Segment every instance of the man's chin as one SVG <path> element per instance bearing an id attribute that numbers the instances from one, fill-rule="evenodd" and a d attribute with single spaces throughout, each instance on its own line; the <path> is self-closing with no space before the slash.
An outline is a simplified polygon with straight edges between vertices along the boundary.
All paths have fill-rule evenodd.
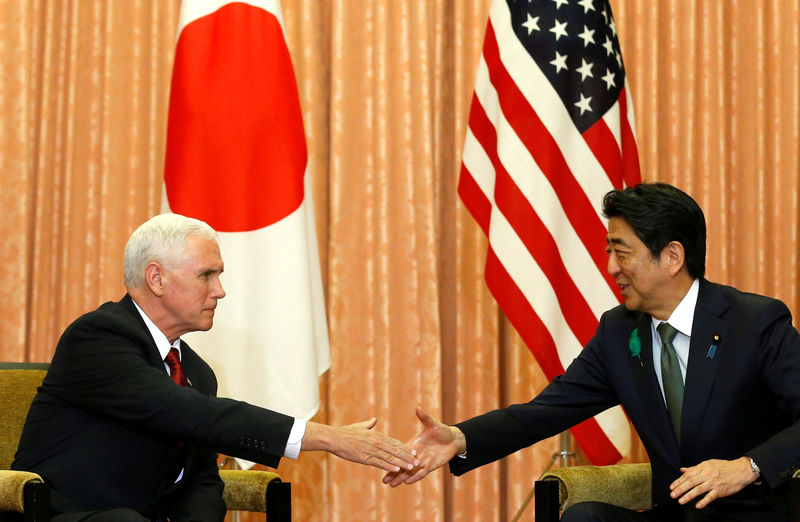
<path id="1" fill-rule="evenodd" d="M 627 310 L 632 311 L 638 311 L 638 307 L 636 302 L 635 304 L 635 301 L 628 300 L 630 299 L 622 298 L 624 299 L 623 303 Z"/>
<path id="2" fill-rule="evenodd" d="M 205 310 L 201 319 L 199 331 L 206 331 L 210 330 L 213 326 L 215 312 L 214 308 L 209 310 Z"/>
<path id="3" fill-rule="evenodd" d="M 196 331 L 206 331 L 210 330 L 213 326 L 213 316 L 212 318 L 199 324 Z"/>

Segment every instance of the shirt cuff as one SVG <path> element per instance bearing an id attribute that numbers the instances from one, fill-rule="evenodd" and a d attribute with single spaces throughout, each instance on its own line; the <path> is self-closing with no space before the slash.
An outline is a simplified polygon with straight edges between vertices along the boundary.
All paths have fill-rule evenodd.
<path id="1" fill-rule="evenodd" d="M 293 459 L 297 459 L 301 450 L 303 436 L 304 436 L 307 424 L 307 420 L 295 418 L 294 422 L 289 435 L 284 453 L 284 457 Z"/>

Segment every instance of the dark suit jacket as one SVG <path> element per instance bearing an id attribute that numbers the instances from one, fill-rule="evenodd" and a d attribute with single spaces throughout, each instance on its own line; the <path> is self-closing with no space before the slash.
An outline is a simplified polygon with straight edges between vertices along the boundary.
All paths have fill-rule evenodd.
<path id="1" fill-rule="evenodd" d="M 192 386 L 181 388 L 169 378 L 156 345 L 129 296 L 125 296 L 119 303 L 108 303 L 76 320 L 63 332 L 48 372 L 30 408 L 12 469 L 36 471 L 51 485 L 54 511 L 61 512 L 127 507 L 148 513 L 169 515 L 172 520 L 222 520 L 225 510 L 216 462 L 216 451 L 275 467 L 282 457 L 293 418 L 237 401 L 215 397 L 217 384 L 213 371 L 192 349 L 182 342 L 182 367 Z M 184 477 L 175 485 L 175 460 L 179 442 L 185 443 L 186 455 Z"/>
<path id="2" fill-rule="evenodd" d="M 489 412 L 457 425 L 467 438 L 467 459 L 455 458 L 450 464 L 452 472 L 458 475 L 560 432 L 614 405 L 622 404 L 646 448 L 652 465 L 653 499 L 655 506 L 675 503 L 669 499 L 669 484 L 679 476 L 679 467 L 695 465 L 707 459 L 733 459 L 749 455 L 759 464 L 765 485 L 747 487 L 739 496 L 762 498 L 779 510 L 785 510 L 786 481 L 800 463 L 800 338 L 791 323 L 791 313 L 780 301 L 701 280 L 691 339 L 682 413 L 682 444 L 677 444 L 652 364 L 650 316 L 628 311 L 621 305 L 603 314 L 595 335 L 562 376 L 557 377 L 532 401 Z M 632 333 L 637 327 L 642 344 L 641 359 L 632 356 L 629 345 Z M 707 355 L 712 344 L 718 345 L 713 357 Z"/>

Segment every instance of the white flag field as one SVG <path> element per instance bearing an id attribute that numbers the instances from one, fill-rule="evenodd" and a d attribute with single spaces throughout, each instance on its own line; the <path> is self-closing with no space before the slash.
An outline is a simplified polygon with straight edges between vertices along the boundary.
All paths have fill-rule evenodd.
<path id="1" fill-rule="evenodd" d="M 186 0 L 182 2 L 170 96 L 165 169 L 163 210 L 202 219 L 218 231 L 225 271 L 221 279 L 227 295 L 217 305 L 213 329 L 183 337 L 216 371 L 220 394 L 308 420 L 319 408 L 319 376 L 330 367 L 329 344 L 303 124 L 295 76 L 284 33 L 279 1 L 242 2 Z"/>

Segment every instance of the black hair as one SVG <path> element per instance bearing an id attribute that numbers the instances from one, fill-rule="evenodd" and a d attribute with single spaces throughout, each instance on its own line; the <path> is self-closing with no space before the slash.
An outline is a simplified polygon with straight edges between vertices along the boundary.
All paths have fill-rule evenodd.
<path id="1" fill-rule="evenodd" d="M 663 248 L 673 241 L 680 242 L 684 248 L 686 265 L 690 276 L 694 278 L 703 277 L 705 270 L 706 236 L 706 225 L 703 213 L 699 206 L 688 194 L 673 186 L 663 183 L 642 183 L 632 187 L 608 192 L 603 199 L 603 213 L 606 218 L 620 217 L 631 227 L 638 238 L 646 245 L 654 259 L 658 259 Z"/>

